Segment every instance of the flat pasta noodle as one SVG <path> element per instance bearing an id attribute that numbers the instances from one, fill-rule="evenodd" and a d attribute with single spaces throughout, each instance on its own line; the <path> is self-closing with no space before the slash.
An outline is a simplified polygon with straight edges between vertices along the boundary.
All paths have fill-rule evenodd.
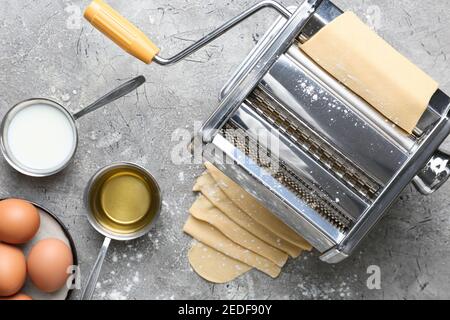
<path id="1" fill-rule="evenodd" d="M 188 253 L 189 262 L 194 271 L 201 277 L 206 280 L 213 283 L 222 284 L 232 281 L 246 273 L 252 269 L 252 267 L 242 262 L 232 258 L 200 242 L 194 241 Z"/>
<path id="2" fill-rule="evenodd" d="M 238 225 L 212 204 L 207 198 L 202 195 L 201 194 L 190 209 L 191 215 L 197 219 L 208 223 L 216 228 L 231 240 L 239 245 L 260 255 L 270 260 L 282 268 L 288 259 L 288 255 L 282 251 L 269 245 Z"/>
<path id="3" fill-rule="evenodd" d="M 312 251 L 312 246 L 304 239 L 266 208 L 251 195 L 212 164 L 208 162 L 205 165 L 209 173 L 223 191 L 238 207 L 252 218 L 268 229 L 280 238 L 304 250 L 308 251 Z"/>
<path id="4" fill-rule="evenodd" d="M 268 229 L 250 217 L 232 202 L 220 188 L 212 177 L 208 174 L 204 174 L 198 178 L 193 191 L 199 191 L 219 209 L 237 224 L 268 244 L 285 252 L 294 258 L 298 257 L 301 253 L 302 249 L 280 238 Z"/>
<path id="5" fill-rule="evenodd" d="M 278 277 L 281 271 L 281 268 L 271 261 L 251 251 L 240 246 L 229 239 L 225 235 L 209 224 L 190 216 L 184 227 L 184 232 L 188 234 L 198 241 L 234 259 L 242 262 L 259 270 L 260 271 L 265 273 L 274 278 Z"/>

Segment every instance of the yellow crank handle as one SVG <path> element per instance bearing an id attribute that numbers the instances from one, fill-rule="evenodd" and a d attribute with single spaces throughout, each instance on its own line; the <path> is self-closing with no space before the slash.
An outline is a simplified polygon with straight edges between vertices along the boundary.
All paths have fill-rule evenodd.
<path id="1" fill-rule="evenodd" d="M 84 16 L 90 23 L 128 53 L 147 64 L 151 63 L 160 50 L 146 35 L 135 26 L 102 0 L 94 0 L 85 11 Z"/>

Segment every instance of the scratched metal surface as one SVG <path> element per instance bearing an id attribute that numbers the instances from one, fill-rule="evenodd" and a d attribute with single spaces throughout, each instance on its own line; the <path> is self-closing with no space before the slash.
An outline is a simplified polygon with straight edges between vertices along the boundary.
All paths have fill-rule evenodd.
<path id="1" fill-rule="evenodd" d="M 0 195 L 24 197 L 42 204 L 57 213 L 69 228 L 75 240 L 80 258 L 82 274 L 86 276 L 94 261 L 103 239 L 88 226 L 82 201 L 83 191 L 90 176 L 100 167 L 118 160 L 132 161 L 147 167 L 160 181 L 164 195 L 164 206 L 161 218 L 151 235 L 130 243 L 114 243 L 106 261 L 96 294 L 97 299 L 149 299 L 206 298 L 297 299 L 380 298 L 409 299 L 450 298 L 449 197 L 450 183 L 431 197 L 422 197 L 410 186 L 389 213 L 352 258 L 337 266 L 330 266 L 319 262 L 315 252 L 288 263 L 279 279 L 273 280 L 254 270 L 229 285 L 211 285 L 196 276 L 189 266 L 186 255 L 191 240 L 181 230 L 194 196 L 191 191 L 194 179 L 204 169 L 198 164 L 175 166 L 171 160 L 171 151 L 178 144 L 170 139 L 177 128 L 193 130 L 195 123 L 203 121 L 215 109 L 220 88 L 274 18 L 271 12 L 261 13 L 190 59 L 173 67 L 146 66 L 127 56 L 79 18 L 79 12 L 89 1 L 3 0 L 0 10 L 0 118 L 14 103 L 29 97 L 51 97 L 76 111 L 121 82 L 139 74 L 144 74 L 149 81 L 144 88 L 107 108 L 80 120 L 80 147 L 73 165 L 58 176 L 46 179 L 30 179 L 17 174 L 0 160 Z M 352 9 L 374 26 L 386 39 L 440 82 L 444 91 L 450 92 L 450 66 L 447 60 L 450 53 L 450 4 L 446 1 L 338 0 L 337 4 L 346 9 Z M 110 0 L 111 4 L 145 30 L 162 48 L 164 53 L 173 53 L 256 1 L 182 0 Z M 366 285 L 367 270 L 370 265 L 380 266 L 382 274 L 381 290 L 369 290 Z M 286 6 L 296 1 L 285 1 Z"/>

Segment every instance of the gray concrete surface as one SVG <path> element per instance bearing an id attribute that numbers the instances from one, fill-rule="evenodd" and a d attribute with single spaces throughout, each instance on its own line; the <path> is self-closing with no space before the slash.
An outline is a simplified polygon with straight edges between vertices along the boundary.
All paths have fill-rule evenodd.
<path id="1" fill-rule="evenodd" d="M 388 299 L 450 298 L 450 215 L 449 184 L 430 197 L 423 197 L 410 186 L 354 256 L 341 264 L 332 266 L 320 263 L 317 253 L 306 254 L 302 258 L 288 263 L 279 279 L 273 280 L 254 270 L 229 285 L 212 285 L 202 280 L 190 269 L 186 255 L 190 240 L 181 230 L 194 196 L 191 191 L 194 179 L 203 169 L 198 165 L 174 166 L 171 161 L 170 150 L 176 145 L 171 140 L 172 133 L 178 128 L 193 130 L 194 122 L 204 120 L 215 109 L 220 88 L 274 18 L 271 12 L 261 13 L 186 61 L 170 68 L 143 65 L 123 53 L 81 19 L 78 14 L 89 2 L 78 0 L 2 0 L 0 12 L 0 118 L 15 103 L 28 97 L 51 97 L 76 111 L 127 79 L 143 73 L 149 81 L 144 88 L 107 108 L 79 121 L 81 143 L 74 164 L 58 176 L 46 179 L 29 179 L 11 170 L 4 161 L 0 161 L 0 196 L 21 196 L 40 203 L 57 213 L 71 231 L 77 246 L 82 273 L 85 277 L 92 266 L 103 239 L 88 226 L 82 201 L 83 190 L 90 176 L 102 166 L 120 160 L 133 161 L 146 167 L 159 179 L 164 193 L 164 209 L 155 230 L 148 236 L 130 243 L 114 243 L 106 261 L 96 295 L 98 299 L 223 299 L 343 299 Z M 336 0 L 342 8 L 353 10 L 371 22 L 386 39 L 440 82 L 443 89 L 450 92 L 450 14 L 448 1 Z M 259 0 L 151 0 L 110 0 L 111 4 L 143 28 L 167 54 L 176 52 L 228 18 Z M 367 268 L 372 265 L 380 266 L 382 274 L 381 290 L 369 290 L 366 285 Z M 296 4 L 289 0 L 286 5 Z"/>

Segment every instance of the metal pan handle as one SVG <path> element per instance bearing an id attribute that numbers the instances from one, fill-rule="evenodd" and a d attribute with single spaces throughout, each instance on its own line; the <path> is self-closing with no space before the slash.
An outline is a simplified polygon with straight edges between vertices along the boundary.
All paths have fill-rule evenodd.
<path id="1" fill-rule="evenodd" d="M 139 76 L 127 82 L 106 95 L 87 107 L 77 113 L 73 115 L 76 120 L 88 114 L 97 110 L 102 107 L 107 105 L 119 99 L 132 92 L 138 88 L 146 82 L 145 76 Z"/>
<path id="2" fill-rule="evenodd" d="M 109 247 L 111 242 L 110 238 L 106 237 L 103 244 L 97 259 L 92 270 L 85 287 L 81 296 L 81 300 L 92 300 L 96 287 L 102 268 Z"/>

